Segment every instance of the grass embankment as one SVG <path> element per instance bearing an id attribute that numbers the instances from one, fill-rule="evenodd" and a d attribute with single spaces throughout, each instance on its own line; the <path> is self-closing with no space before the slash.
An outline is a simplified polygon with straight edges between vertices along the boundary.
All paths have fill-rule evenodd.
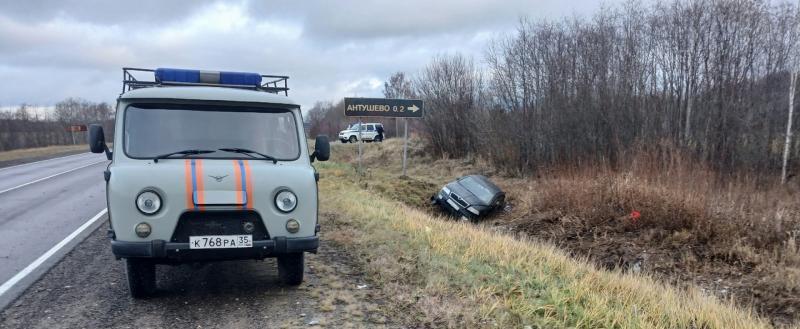
<path id="1" fill-rule="evenodd" d="M 675 290 L 644 276 L 599 270 L 587 262 L 570 258 L 563 252 L 549 245 L 493 231 L 487 228 L 446 220 L 359 186 L 358 177 L 350 164 L 332 162 L 316 164 L 322 175 L 320 183 L 324 227 L 327 237 L 353 251 L 363 262 L 368 274 L 393 298 L 390 307 L 398 316 L 416 316 L 414 322 L 421 321 L 436 327 L 521 327 L 526 325 L 545 328 L 758 328 L 768 326 L 749 312 L 721 303 L 695 290 Z M 362 184 L 376 181 L 362 178 Z"/>
<path id="2" fill-rule="evenodd" d="M 0 152 L 0 163 L 23 161 L 30 159 L 40 159 L 54 156 L 71 154 L 83 152 L 88 152 L 89 149 L 88 144 L 80 144 L 76 145 L 63 145 L 22 149 Z"/>
<path id="3" fill-rule="evenodd" d="M 362 188 L 432 214 L 440 213 L 427 205 L 428 196 L 445 182 L 465 174 L 480 173 L 489 176 L 506 192 L 510 208 L 482 222 L 482 226 L 558 246 L 568 254 L 587 259 L 591 263 L 604 269 L 643 273 L 665 283 L 688 289 L 699 289 L 718 298 L 753 309 L 776 326 L 790 326 L 797 322 L 800 305 L 800 255 L 797 240 L 800 235 L 800 207 L 797 182 L 791 182 L 785 186 L 761 183 L 750 177 L 721 176 L 699 163 L 674 151 L 632 152 L 624 166 L 613 169 L 600 166 L 588 166 L 581 168 L 540 168 L 535 177 L 519 177 L 498 172 L 478 157 L 455 159 L 436 158 L 426 154 L 424 142 L 412 140 L 410 144 L 409 179 L 399 180 L 401 141 L 389 140 L 382 144 L 366 144 L 363 160 L 366 175 L 358 183 Z M 349 145 L 335 145 L 334 160 L 355 165 L 356 147 Z M 641 216 L 633 218 L 634 211 Z"/>

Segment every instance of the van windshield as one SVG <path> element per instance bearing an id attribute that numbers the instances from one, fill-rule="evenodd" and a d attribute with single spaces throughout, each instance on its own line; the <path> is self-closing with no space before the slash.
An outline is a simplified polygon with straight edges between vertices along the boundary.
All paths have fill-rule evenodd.
<path id="1" fill-rule="evenodd" d="M 214 150 L 221 148 L 239 148 L 252 150 L 269 155 L 279 160 L 296 160 L 300 154 L 298 133 L 294 116 L 289 110 L 242 107 L 197 105 L 168 105 L 139 104 L 129 106 L 125 111 L 123 147 L 126 155 L 132 158 L 152 158 L 162 154 L 189 149 Z M 201 155 L 206 158 L 248 158 L 248 155 L 220 151 Z"/>

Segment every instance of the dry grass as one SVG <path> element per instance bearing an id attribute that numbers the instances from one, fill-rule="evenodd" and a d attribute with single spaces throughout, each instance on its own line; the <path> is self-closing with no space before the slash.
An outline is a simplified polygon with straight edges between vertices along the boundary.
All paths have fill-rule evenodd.
<path id="1" fill-rule="evenodd" d="M 553 227 L 565 233 L 555 235 L 554 239 L 569 249 L 592 257 L 607 267 L 629 267 L 632 263 L 668 281 L 683 285 L 696 284 L 723 298 L 733 297 L 739 303 L 753 306 L 776 324 L 787 325 L 797 320 L 796 311 L 800 304 L 797 298 L 800 269 L 800 253 L 795 241 L 800 229 L 800 206 L 797 202 L 797 193 L 783 188 L 762 189 L 749 182 L 720 184 L 712 173 L 701 170 L 692 172 L 689 168 L 674 168 L 668 172 L 650 171 L 642 172 L 635 169 L 622 172 L 582 172 L 538 181 L 532 191 L 518 195 L 517 222 L 525 224 L 517 227 L 535 235 L 533 227 L 544 222 L 526 214 L 550 213 Z M 635 210 L 642 216 L 635 220 L 629 215 Z M 577 238 L 567 241 L 568 233 L 577 234 Z"/>
<path id="2" fill-rule="evenodd" d="M 571 258 L 552 246 L 470 225 L 461 224 L 433 217 L 424 212 L 369 192 L 353 184 L 356 175 L 349 165 L 329 163 L 317 165 L 324 176 L 320 183 L 323 209 L 339 214 L 325 224 L 327 230 L 351 232 L 332 235 L 341 243 L 352 248 L 362 255 L 370 275 L 394 296 L 394 307 L 405 315 L 416 314 L 431 326 L 466 327 L 518 327 L 529 325 L 534 327 L 619 328 L 757 328 L 768 326 L 748 312 L 719 302 L 693 289 L 679 291 L 656 282 L 648 277 L 600 270 L 586 262 Z"/>
<path id="3" fill-rule="evenodd" d="M 81 144 L 77 145 L 68 145 L 52 146 L 37 148 L 22 149 L 0 152 L 0 162 L 12 161 L 30 158 L 36 158 L 59 154 L 63 154 L 82 151 L 88 152 L 89 148 L 87 144 Z"/>
<path id="4" fill-rule="evenodd" d="M 433 210 L 425 207 L 428 196 L 443 183 L 463 174 L 480 173 L 488 175 L 507 191 L 512 208 L 487 222 L 485 227 L 554 244 L 573 255 L 588 258 L 592 263 L 607 269 L 617 269 L 655 276 L 659 281 L 677 285 L 690 291 L 697 289 L 740 305 L 750 305 L 777 326 L 787 326 L 797 320 L 797 310 L 800 306 L 800 254 L 796 237 L 800 234 L 800 206 L 797 202 L 797 186 L 765 188 L 747 177 L 721 179 L 710 170 L 673 152 L 633 152 L 626 167 L 613 170 L 606 168 L 551 169 L 531 178 L 505 177 L 477 158 L 457 159 L 440 159 L 427 156 L 422 141 L 414 140 L 410 143 L 410 179 L 399 179 L 401 142 L 390 140 L 382 144 L 366 144 L 363 160 L 365 175 L 354 175 L 350 166 L 334 166 L 330 169 L 339 177 L 357 177 L 358 186 L 375 195 L 387 197 L 418 209 Z M 355 145 L 336 145 L 333 160 L 355 164 Z M 440 295 L 414 299 L 414 304 L 435 302 Z M 629 215 L 635 210 L 642 214 L 635 222 Z M 469 299 L 458 298 L 459 303 L 471 304 Z"/>

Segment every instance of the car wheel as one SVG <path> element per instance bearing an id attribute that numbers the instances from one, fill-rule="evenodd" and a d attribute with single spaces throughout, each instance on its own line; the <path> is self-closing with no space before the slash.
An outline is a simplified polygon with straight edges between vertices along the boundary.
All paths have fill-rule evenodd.
<path id="1" fill-rule="evenodd" d="M 293 253 L 280 256 L 277 259 L 279 277 L 284 284 L 291 286 L 296 286 L 302 284 L 304 273 L 304 253 Z"/>
<path id="2" fill-rule="evenodd" d="M 357 140 L 356 136 L 350 136 L 349 138 L 349 142 L 352 143 L 356 143 L 357 141 Z"/>
<path id="3" fill-rule="evenodd" d="M 156 288 L 155 265 L 153 262 L 145 259 L 133 259 L 129 258 L 125 260 L 126 264 L 126 271 L 128 284 L 131 296 L 134 298 L 144 298 L 150 296 L 155 293 Z"/>

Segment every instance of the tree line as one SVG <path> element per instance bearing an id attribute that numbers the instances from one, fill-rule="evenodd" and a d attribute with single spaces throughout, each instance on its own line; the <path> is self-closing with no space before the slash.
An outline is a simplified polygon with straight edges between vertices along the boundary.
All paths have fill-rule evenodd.
<path id="1" fill-rule="evenodd" d="M 617 7 L 604 7 L 592 16 L 549 20 L 520 19 L 514 33 L 492 40 L 478 60 L 457 53 L 437 56 L 411 78 L 400 71 L 386 82 L 385 95 L 398 90 L 401 96 L 424 99 L 426 108 L 422 132 L 431 142 L 431 151 L 439 155 L 456 156 L 466 153 L 480 154 L 500 168 L 511 172 L 528 173 L 550 166 L 603 164 L 615 167 L 627 161 L 634 150 L 675 151 L 685 152 L 723 172 L 744 171 L 775 173 L 780 171 L 789 108 L 790 72 L 797 69 L 800 16 L 797 6 L 787 2 L 776 3 L 758 0 L 675 0 L 655 3 L 630 2 Z M 800 155 L 800 143 L 794 138 L 789 144 L 789 158 L 796 161 Z M 312 117 L 326 112 L 323 106 L 310 113 Z"/>
<path id="2" fill-rule="evenodd" d="M 11 111 L 0 111 L 0 151 L 56 145 L 73 144 L 73 133 L 69 131 L 72 125 L 102 124 L 110 139 L 113 135 L 113 125 L 114 113 L 113 109 L 109 104 L 104 102 L 96 103 L 76 98 L 69 98 L 55 104 L 52 109 L 38 110 L 29 104 L 23 104 Z M 76 143 L 85 143 L 86 133 L 75 133 Z"/>

